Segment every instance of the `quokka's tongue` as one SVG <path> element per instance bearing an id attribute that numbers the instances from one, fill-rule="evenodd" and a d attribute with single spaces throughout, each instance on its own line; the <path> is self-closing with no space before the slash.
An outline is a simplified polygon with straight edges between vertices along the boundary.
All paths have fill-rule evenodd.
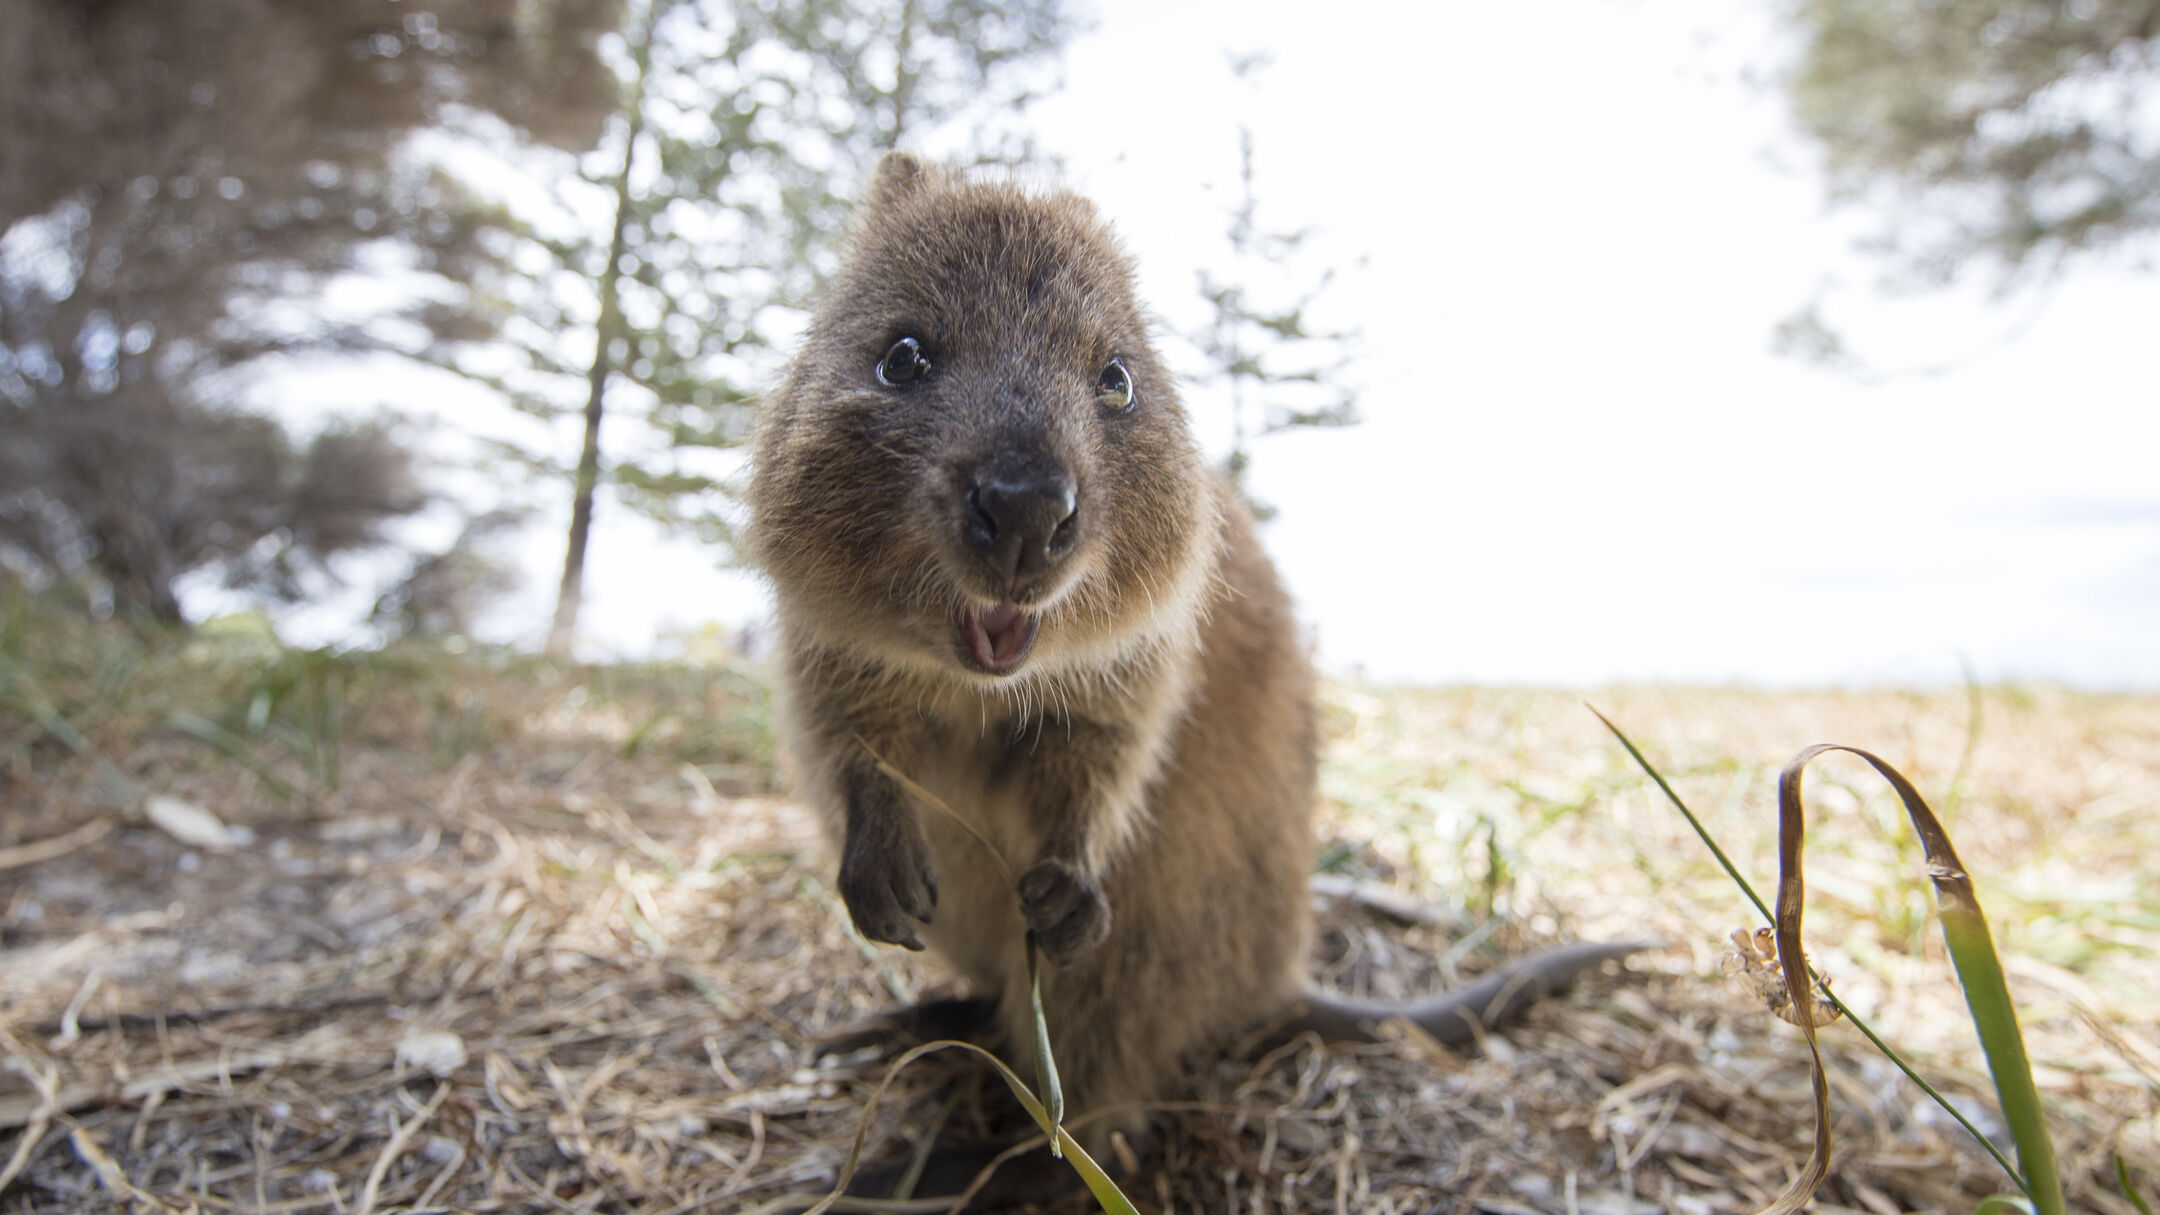
<path id="1" fill-rule="evenodd" d="M 1009 667 L 1024 654 L 1033 641 L 1037 622 L 1015 603 L 1007 601 L 990 608 L 967 607 L 962 623 L 972 657 L 982 666 L 994 669 Z"/>

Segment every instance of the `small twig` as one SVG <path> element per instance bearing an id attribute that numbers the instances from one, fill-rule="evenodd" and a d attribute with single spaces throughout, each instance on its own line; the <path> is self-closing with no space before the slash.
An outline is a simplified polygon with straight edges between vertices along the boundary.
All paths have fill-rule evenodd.
<path id="1" fill-rule="evenodd" d="M 23 1074 L 37 1091 L 39 1104 L 29 1117 L 13 1153 L 5 1166 L 0 1168 L 0 1193 L 4 1193 L 9 1185 L 25 1166 L 42 1141 L 54 1114 L 61 1111 L 57 1067 L 47 1060 L 42 1067 L 32 1064 L 27 1057 L 18 1056 L 7 1060 L 8 1067 Z"/>
<path id="2" fill-rule="evenodd" d="M 459 1170 L 467 1160 L 468 1154 L 464 1145 L 458 1145 L 453 1155 L 429 1185 L 411 1205 L 414 1210 L 423 1210 L 433 1206 L 436 1195 L 455 1179 Z"/>
<path id="3" fill-rule="evenodd" d="M 176 1215 L 175 1208 L 133 1183 L 122 1168 L 102 1147 L 86 1128 L 78 1126 L 70 1132 L 70 1141 L 80 1159 L 91 1168 L 105 1188 L 116 1196 L 169 1215 Z"/>
<path id="4" fill-rule="evenodd" d="M 0 871 L 35 864 L 62 856 L 90 844 L 113 830 L 116 821 L 110 815 L 92 821 L 62 835 L 26 844 L 0 849 Z"/>
<path id="5" fill-rule="evenodd" d="M 397 1127 L 372 1166 L 359 1195 L 355 1215 L 372 1215 L 379 1187 L 391 1165 L 409 1146 L 414 1135 L 425 1125 L 446 1099 L 452 1087 L 448 1081 L 439 1082 L 434 1095 L 418 1113 L 402 1125 Z"/>
<path id="6" fill-rule="evenodd" d="M 94 963 L 88 970 L 82 983 L 62 1014 L 59 1032 L 48 1041 L 47 1048 L 58 1052 L 81 1038 L 79 1019 L 82 1012 L 103 978 L 103 967 Z"/>

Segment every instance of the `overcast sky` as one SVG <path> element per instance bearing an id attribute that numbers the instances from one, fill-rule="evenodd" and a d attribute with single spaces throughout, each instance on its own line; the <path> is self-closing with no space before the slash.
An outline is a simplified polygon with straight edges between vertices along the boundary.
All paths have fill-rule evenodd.
<path id="1" fill-rule="evenodd" d="M 1983 290 L 1885 300 L 1852 245 L 1869 217 L 1828 211 L 1810 150 L 1791 136 L 1774 86 L 1774 44 L 1760 18 L 1714 0 L 1561 0 L 1533 5 L 1108 0 L 1069 54 L 1065 88 L 1035 110 L 1041 143 L 1113 221 L 1140 264 L 1149 301 L 1174 329 L 1202 323 L 1196 269 L 1225 270 L 1224 211 L 1236 188 L 1237 125 L 1253 128 L 1264 225 L 1317 230 L 1298 274 L 1338 268 L 1323 320 L 1359 330 L 1360 426 L 1263 440 L 1254 485 L 1281 513 L 1265 534 L 1330 669 L 1380 680 L 1590 683 L 1617 679 L 1791 683 L 1955 681 L 1965 662 L 1980 676 L 2160 687 L 2160 377 L 2154 374 L 2160 275 L 2097 267 L 2046 293 L 1993 302 Z M 754 584 L 712 571 L 709 556 L 603 513 L 589 576 L 586 627 L 595 653 L 641 654 L 666 630 L 746 622 L 764 609 Z M 1777 321 L 1815 298 L 1876 376 L 1812 368 L 1770 352 Z M 498 622 L 504 636 L 538 639 L 560 562 L 560 526 L 549 526 L 527 546 L 535 584 Z M 1187 397 L 1211 449 L 1228 437 L 1220 392 L 1195 388 Z M 1235 80 L 1225 62 L 1229 50 L 1273 56 L 1255 85 Z"/>
<path id="2" fill-rule="evenodd" d="M 1193 250 L 1209 248 L 1233 174 L 1237 122 L 1255 129 L 1261 199 L 1277 226 L 1314 225 L 1347 270 L 1329 296 L 1335 320 L 1362 328 L 1362 427 L 1273 439 L 1256 459 L 1257 492 L 1282 510 L 1267 537 L 1317 635 L 1324 663 L 1384 679 L 1579 682 L 1618 678 L 1797 682 L 1956 679 L 1961 658 L 1984 677 L 2052 677 L 2086 683 L 2160 684 L 2159 276 L 2086 272 L 2043 298 L 1992 302 L 1986 292 L 1880 301 L 1875 267 L 1850 252 L 1868 217 L 1828 212 L 1810 150 L 1792 137 L 1774 87 L 1774 45 L 1729 4 L 1590 0 L 1534 5 L 1335 3 L 1220 4 L 1109 3 L 1097 33 L 1073 47 L 1067 90 L 1041 109 L 1043 135 L 1126 234 L 1161 311 L 1192 307 Z M 1891 375 L 1870 382 L 1772 355 L 1775 324 L 1817 295 L 1869 365 Z M 1225 44 L 1272 53 L 1258 90 L 1237 84 L 1224 66 Z"/>

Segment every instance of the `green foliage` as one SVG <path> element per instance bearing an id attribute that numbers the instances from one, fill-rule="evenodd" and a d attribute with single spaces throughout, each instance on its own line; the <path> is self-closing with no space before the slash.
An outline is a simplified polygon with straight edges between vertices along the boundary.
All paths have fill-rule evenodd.
<path id="1" fill-rule="evenodd" d="M 339 787 L 348 679 L 357 657 L 325 651 L 273 651 L 249 669 L 249 679 L 216 719 L 185 712 L 169 714 L 166 724 L 223 752 L 256 774 L 281 799 L 292 800 L 299 792 L 275 775 L 272 764 L 256 756 L 259 747 L 299 765 L 307 788 L 319 793 L 333 792 Z"/>
<path id="2" fill-rule="evenodd" d="M 2160 10 L 2142 0 L 1793 0 L 1788 12 L 1804 44 L 1788 83 L 1794 115 L 1825 152 L 1835 193 L 1873 206 L 1886 220 L 1881 249 L 1902 270 L 1929 284 L 1948 281 L 1972 264 L 1993 265 L 2008 276 L 2051 273 L 2071 260 L 2132 242 L 2160 228 L 2160 146 L 2149 123 Z"/>
<path id="3" fill-rule="evenodd" d="M 705 785 L 737 790 L 767 788 L 774 778 L 772 709 L 765 688 L 735 670 L 679 664 L 571 667 L 448 639 L 406 639 L 381 650 L 295 649 L 280 645 L 265 618 L 253 614 L 213 619 L 190 631 L 91 618 L 63 598 L 0 582 L 0 790 L 49 782 L 87 784 L 98 804 L 126 807 L 150 791 L 137 781 L 165 782 L 192 769 L 179 755 L 207 765 L 238 764 L 272 797 L 291 806 L 310 806 L 341 790 L 356 750 L 398 751 L 443 770 L 531 730 L 548 730 L 566 713 L 618 724 L 611 745 L 615 753 L 664 757 Z M 135 757 L 175 740 L 186 740 L 146 772 Z"/>
<path id="4" fill-rule="evenodd" d="M 2132 1181 L 2127 1162 L 2118 1154 L 2113 1160 L 2118 1188 L 2128 1202 L 2142 1215 L 2153 1215 L 2152 1208 L 2135 1188 Z"/>
<path id="5" fill-rule="evenodd" d="M 74 613 L 47 611 L 48 603 L 25 592 L 19 584 L 0 579 L 0 789 L 28 784 L 41 768 L 72 760 L 92 767 L 92 800 L 108 807 L 127 804 L 135 794 L 126 778 L 94 742 L 101 725 L 124 710 L 144 656 L 138 647 L 100 645 L 102 631 Z"/>

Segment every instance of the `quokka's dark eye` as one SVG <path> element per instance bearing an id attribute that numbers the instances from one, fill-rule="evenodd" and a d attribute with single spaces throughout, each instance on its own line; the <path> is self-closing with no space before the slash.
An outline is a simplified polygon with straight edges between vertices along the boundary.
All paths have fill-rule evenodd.
<path id="1" fill-rule="evenodd" d="M 876 366 L 875 373 L 880 383 L 890 387 L 897 387 L 917 382 L 927 377 L 933 367 L 919 339 L 904 335 L 891 345 Z"/>
<path id="2" fill-rule="evenodd" d="M 1136 392 L 1133 379 L 1121 359 L 1113 358 L 1104 367 L 1098 378 L 1096 389 L 1104 405 L 1118 412 L 1130 411 L 1136 403 Z"/>

